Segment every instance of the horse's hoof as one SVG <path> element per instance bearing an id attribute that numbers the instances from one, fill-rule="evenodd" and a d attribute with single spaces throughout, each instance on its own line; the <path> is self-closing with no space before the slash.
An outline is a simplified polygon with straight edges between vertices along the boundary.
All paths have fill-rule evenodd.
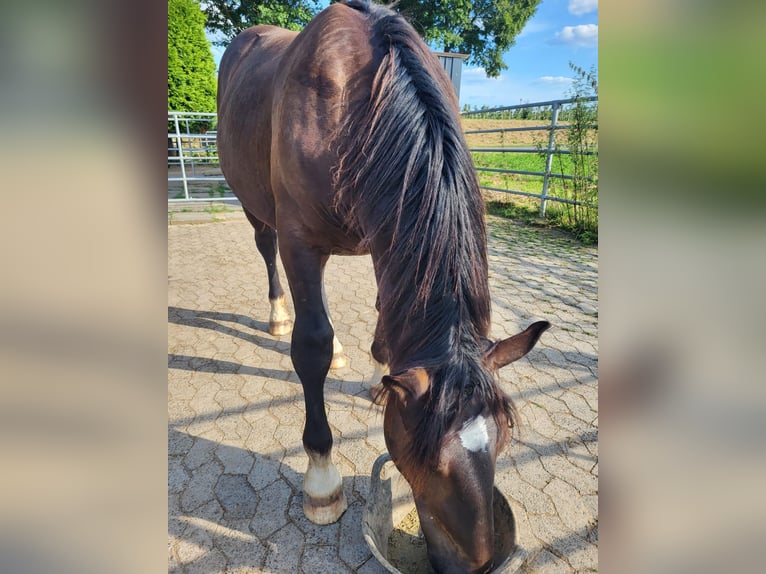
<path id="1" fill-rule="evenodd" d="M 275 336 L 282 336 L 288 334 L 292 331 L 293 323 L 290 319 L 278 322 L 270 322 L 268 331 L 270 335 Z"/>
<path id="2" fill-rule="evenodd" d="M 340 518 L 347 508 L 348 504 L 344 493 L 341 487 L 333 494 L 328 497 L 320 498 L 313 498 L 309 496 L 304 492 L 303 505 L 304 514 L 308 520 L 316 524 L 323 525 L 334 523 Z"/>
<path id="3" fill-rule="evenodd" d="M 338 369 L 342 368 L 346 366 L 348 362 L 346 356 L 342 354 L 334 354 L 330 367 L 330 369 Z"/>

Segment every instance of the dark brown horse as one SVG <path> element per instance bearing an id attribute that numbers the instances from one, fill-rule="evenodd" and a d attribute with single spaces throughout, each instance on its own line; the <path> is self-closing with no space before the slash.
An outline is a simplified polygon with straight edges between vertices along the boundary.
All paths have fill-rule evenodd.
<path id="1" fill-rule="evenodd" d="M 390 369 L 377 396 L 385 405 L 384 434 L 391 457 L 412 486 L 432 565 L 440 572 L 487 572 L 492 566 L 493 525 L 492 491 L 497 453 L 506 445 L 514 418 L 513 406 L 495 382 L 493 371 L 527 353 L 549 324 L 538 322 L 520 334 L 500 342 L 489 342 L 490 308 L 483 204 L 469 152 L 463 139 L 453 87 L 435 58 L 405 19 L 384 7 L 353 0 L 324 9 L 300 34 L 268 26 L 250 27 L 233 41 L 222 58 L 219 85 L 219 149 L 223 171 L 255 229 L 256 243 L 266 262 L 272 311 L 269 330 L 280 335 L 293 327 L 291 357 L 304 390 L 306 418 L 302 442 L 310 460 L 304 478 L 304 513 L 315 523 L 335 522 L 347 507 L 339 474 L 331 460 L 332 438 L 324 406 L 323 385 L 334 354 L 334 334 L 323 292 L 323 271 L 330 254 L 371 254 L 377 281 L 379 318 L 371 354 Z M 277 242 L 287 274 L 296 314 L 294 327 L 288 320 L 276 268 Z"/>

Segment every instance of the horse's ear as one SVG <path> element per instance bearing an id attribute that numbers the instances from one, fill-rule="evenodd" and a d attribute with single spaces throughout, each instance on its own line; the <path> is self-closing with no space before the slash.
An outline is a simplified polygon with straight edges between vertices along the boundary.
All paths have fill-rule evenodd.
<path id="1" fill-rule="evenodd" d="M 399 374 L 384 376 L 381 381 L 385 388 L 396 394 L 401 401 L 406 405 L 411 401 L 420 399 L 428 390 L 430 385 L 430 379 L 426 370 L 422 368 L 413 368 Z"/>
<path id="2" fill-rule="evenodd" d="M 497 342 L 491 345 L 485 352 L 485 361 L 487 365 L 491 370 L 495 370 L 505 366 L 527 354 L 534 346 L 544 331 L 550 327 L 550 323 L 546 321 L 539 321 L 534 323 L 523 332 L 506 339 Z"/>

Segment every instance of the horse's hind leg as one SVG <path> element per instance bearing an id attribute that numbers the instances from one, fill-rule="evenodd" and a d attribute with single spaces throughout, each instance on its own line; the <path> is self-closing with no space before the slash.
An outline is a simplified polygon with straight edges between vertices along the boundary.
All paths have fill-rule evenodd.
<path id="1" fill-rule="evenodd" d="M 333 335 L 333 357 L 330 365 L 330 369 L 338 369 L 347 365 L 347 360 L 343 353 L 343 347 L 342 345 L 335 335 Z M 322 280 L 322 297 L 324 308 L 330 323 L 334 331 L 334 325 L 331 318 L 324 285 L 324 280 Z"/>
<path id="2" fill-rule="evenodd" d="M 327 524 L 337 521 L 347 508 L 347 501 L 343 492 L 340 474 L 332 462 L 332 447 L 333 441 L 325 410 L 323 389 L 326 376 L 333 358 L 333 346 L 334 332 L 324 305 L 322 290 L 322 272 L 329 256 L 314 252 L 304 246 L 294 245 L 287 238 L 279 237 L 283 261 L 290 285 L 296 314 L 291 344 L 291 356 L 293 364 L 303 387 L 306 412 L 306 420 L 303 435 L 303 444 L 309 460 L 303 483 L 303 507 L 305 516 L 311 521 L 318 524 Z"/>
<path id="3" fill-rule="evenodd" d="M 271 308 L 269 322 L 269 334 L 279 336 L 290 333 L 292 326 L 285 304 L 284 293 L 280 281 L 277 266 L 277 235 L 275 230 L 245 211 L 246 216 L 254 228 L 256 245 L 266 264 L 269 286 L 269 292 L 268 296 Z"/>

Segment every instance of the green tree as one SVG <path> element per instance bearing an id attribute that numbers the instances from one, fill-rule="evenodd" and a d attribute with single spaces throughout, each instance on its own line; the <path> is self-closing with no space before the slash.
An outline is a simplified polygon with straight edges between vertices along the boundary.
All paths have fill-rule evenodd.
<path id="1" fill-rule="evenodd" d="M 216 71 L 212 53 L 204 31 L 205 19 L 197 0 L 168 0 L 168 109 L 175 111 L 214 112 L 216 108 Z"/>
<path id="2" fill-rule="evenodd" d="M 436 50 L 469 54 L 469 63 L 484 68 L 488 77 L 497 77 L 501 71 L 508 68 L 502 60 L 503 54 L 515 43 L 515 39 L 531 16 L 535 13 L 540 0 L 415 0 L 400 0 L 394 9 L 405 15 L 428 44 Z M 205 9 L 208 19 L 207 27 L 211 30 L 221 32 L 225 38 L 219 43 L 226 44 L 238 33 L 253 24 L 272 24 L 296 30 L 300 29 L 321 9 L 317 0 L 289 0 L 282 2 L 271 0 L 207 0 Z"/>
<path id="3" fill-rule="evenodd" d="M 250 26 L 257 24 L 265 24 L 277 26 L 293 30 L 300 30 L 320 11 L 320 3 L 316 0 L 206 0 L 205 13 L 207 17 L 207 25 L 208 29 L 222 33 L 225 39 L 215 43 L 226 45 L 239 33 Z"/>
<path id="4" fill-rule="evenodd" d="M 507 66 L 502 59 L 503 54 L 515 44 L 515 39 L 530 18 L 535 13 L 540 0 L 480 0 L 476 1 L 462 0 L 401 0 L 397 5 L 396 9 L 407 17 L 419 33 L 433 48 L 447 52 L 456 52 L 470 54 L 469 63 L 484 68 L 488 77 L 497 77 Z"/>

